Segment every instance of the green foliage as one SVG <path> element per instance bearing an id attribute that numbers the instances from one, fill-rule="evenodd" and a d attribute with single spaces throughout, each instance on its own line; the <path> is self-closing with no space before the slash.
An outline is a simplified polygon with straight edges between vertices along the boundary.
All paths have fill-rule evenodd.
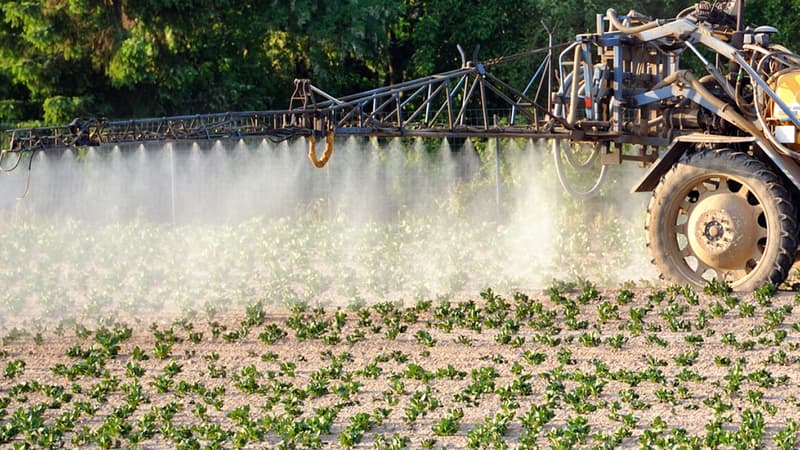
<path id="1" fill-rule="evenodd" d="M 259 334 L 259 339 L 266 344 L 270 345 L 274 344 L 282 338 L 286 337 L 287 333 L 281 328 L 276 324 L 269 324 L 265 326 L 265 327 L 263 332 Z"/>
<path id="2" fill-rule="evenodd" d="M 52 124 L 64 124 L 76 117 L 86 115 L 92 112 L 93 97 L 89 96 L 67 96 L 57 95 L 45 99 L 42 104 L 44 122 Z"/>
<path id="3" fill-rule="evenodd" d="M 512 303 L 488 289 L 481 293 L 482 303 L 466 301 L 454 305 L 444 301 L 421 308 L 387 300 L 349 317 L 342 311 L 296 303 L 290 316 L 268 318 L 260 302 L 241 301 L 239 319 L 222 314 L 233 327 L 263 327 L 261 341 L 275 341 L 274 352 L 231 356 L 244 345 L 264 349 L 257 340 L 219 340 L 195 360 L 196 343 L 183 337 L 200 328 L 187 319 L 174 322 L 170 328 L 149 327 L 155 342 L 151 361 L 135 343 L 144 343 L 127 325 L 102 321 L 98 329 L 76 327 L 76 343 L 57 353 L 71 364 L 56 363 L 50 370 L 58 377 L 51 384 L 36 380 L 42 375 L 37 359 L 19 349 L 31 349 L 29 341 L 10 341 L 0 353 L 5 368 L 4 389 L 0 399 L 0 445 L 23 448 L 92 447 L 148 447 L 160 443 L 177 448 L 324 448 L 328 446 L 391 449 L 448 446 L 456 448 L 530 448 L 544 444 L 551 448 L 615 448 L 638 445 L 644 448 L 798 448 L 800 427 L 792 415 L 798 403 L 790 388 L 797 384 L 790 366 L 796 363 L 796 326 L 789 328 L 793 307 L 782 293 L 769 297 L 775 305 L 754 301 L 750 332 L 732 330 L 724 320 L 708 319 L 707 328 L 717 333 L 700 335 L 687 330 L 659 329 L 655 324 L 700 314 L 704 306 L 690 303 L 682 287 L 656 301 L 651 296 L 646 304 L 605 301 L 598 296 L 577 303 L 552 290 L 537 300 L 517 292 Z M 564 338 L 551 347 L 514 352 L 495 347 L 492 334 L 473 333 L 475 347 L 461 347 L 453 338 L 474 329 L 475 323 L 528 336 L 545 329 Z M 371 328 L 373 319 L 407 324 L 409 335 L 392 338 L 376 332 L 367 337 L 381 352 L 371 354 L 342 341 L 333 348 L 323 341 L 331 332 Z M 591 317 L 588 332 L 558 328 L 580 303 L 586 312 L 605 310 L 620 323 L 615 332 L 603 333 L 600 319 Z M 584 348 L 597 346 L 645 348 L 642 357 L 626 357 L 626 352 Z M 683 410 L 703 412 L 703 419 L 680 428 L 677 420 Z M 428 331 L 447 316 L 454 317 L 449 331 L 436 328 L 437 342 Z M 723 355 L 757 346 L 776 346 L 768 354 L 760 348 L 733 359 Z M 642 323 L 643 334 L 629 331 L 622 316 Z M 416 339 L 434 359 L 416 360 Z M 410 353 L 386 348 L 400 342 Z M 319 349 L 298 354 L 297 348 Z M 208 327 L 226 328 L 216 321 Z"/>
<path id="4" fill-rule="evenodd" d="M 0 6 L 0 54 L 5 62 L 0 70 L 0 123 L 17 123 L 32 120 L 63 124 L 77 115 L 142 116 L 220 111 L 286 108 L 294 78 L 310 78 L 333 95 L 342 95 L 452 69 L 462 64 L 455 45 L 462 44 L 470 59 L 475 45 L 481 44 L 480 60 L 545 46 L 548 39 L 541 22 L 553 29 L 556 42 L 572 41 L 575 34 L 595 30 L 595 13 L 603 13 L 610 5 L 624 12 L 633 6 L 652 16 L 671 17 L 690 1 L 647 2 L 619 1 L 588 2 L 571 0 L 556 3 L 540 0 L 485 2 L 469 0 L 348 0 L 340 2 L 297 1 L 263 4 L 251 1 L 218 0 L 185 4 L 171 0 L 135 0 L 124 2 L 92 0 L 57 2 L 46 0 L 9 0 Z M 781 37 L 793 37 L 794 24 L 784 12 L 788 5 L 759 4 L 747 8 L 751 19 L 779 26 Z M 533 61 L 520 61 L 500 70 L 500 77 L 522 87 L 535 68 Z"/>
<path id="5" fill-rule="evenodd" d="M 722 297 L 726 296 L 732 292 L 732 288 L 729 282 L 722 280 L 718 280 L 714 278 L 706 284 L 703 289 L 706 294 L 710 295 L 714 295 Z"/>
<path id="6" fill-rule="evenodd" d="M 4 378 L 15 378 L 23 374 L 26 364 L 24 360 L 19 359 L 11 361 L 6 365 L 4 372 Z"/>

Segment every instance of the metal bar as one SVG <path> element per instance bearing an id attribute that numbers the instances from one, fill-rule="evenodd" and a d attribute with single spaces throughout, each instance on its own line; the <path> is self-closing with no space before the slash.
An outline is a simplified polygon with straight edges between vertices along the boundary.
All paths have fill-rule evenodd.
<path id="1" fill-rule="evenodd" d="M 402 102 L 400 106 L 403 107 L 405 106 L 410 102 L 423 91 L 426 87 L 430 90 L 431 84 L 427 84 L 427 85 L 422 86 L 415 91 Z"/>
<path id="2" fill-rule="evenodd" d="M 432 85 L 428 85 L 428 96 L 421 106 L 410 115 L 405 124 L 409 123 L 416 118 L 424 107 L 425 109 L 425 120 L 424 122 L 426 125 L 430 123 L 428 116 L 432 102 L 433 98 L 438 94 L 445 85 L 444 83 L 440 83 L 436 89 L 432 94 L 430 92 Z"/>
<path id="3" fill-rule="evenodd" d="M 534 74 L 529 81 L 526 86 L 521 93 L 524 95 L 526 95 L 528 91 L 532 86 L 541 73 L 547 63 L 547 60 L 544 60 L 539 66 Z M 516 116 L 516 112 L 517 104 L 515 103 L 512 107 L 511 120 L 511 124 L 514 124 L 514 120 Z M 538 96 L 538 90 L 537 93 Z"/>
<path id="4" fill-rule="evenodd" d="M 736 0 L 736 31 L 744 31 L 744 8 L 745 0 Z"/>
<path id="5" fill-rule="evenodd" d="M 355 99 L 377 95 L 397 90 L 403 90 L 410 87 L 415 88 L 419 86 L 433 81 L 447 79 L 456 78 L 475 71 L 475 68 L 461 68 L 425 77 L 396 84 L 390 86 L 382 87 L 362 92 L 341 97 L 339 100 L 345 102 L 351 101 Z"/>
<path id="6" fill-rule="evenodd" d="M 452 88 L 452 93 L 448 82 L 443 83 L 446 88 L 446 101 L 440 106 L 431 122 L 435 122 L 438 117 L 447 106 L 449 128 L 453 128 L 452 121 L 453 123 L 452 112 L 452 102 L 453 98 L 456 94 L 456 92 L 460 89 L 461 83 L 465 82 L 467 75 L 465 75 L 456 83 L 456 87 Z"/>
<path id="7" fill-rule="evenodd" d="M 402 110 L 401 106 L 400 97 L 398 93 L 395 93 L 394 96 L 396 103 L 397 127 L 402 128 L 403 125 L 402 120 Z M 391 112 L 390 115 L 391 117 Z"/>
<path id="8" fill-rule="evenodd" d="M 463 126 L 464 116 L 465 111 L 470 99 L 471 99 L 472 95 L 477 84 L 477 80 L 473 81 L 473 82 L 468 94 L 465 92 L 465 96 L 464 96 L 462 100 L 462 104 L 458 114 L 456 120 L 459 124 Z M 466 92 L 467 83 L 466 83 L 464 88 Z"/>
<path id="9" fill-rule="evenodd" d="M 428 87 L 427 98 L 425 102 L 425 118 L 424 120 L 426 124 L 429 123 L 430 110 L 431 104 L 431 100 L 434 94 L 432 94 L 432 84 L 428 84 Z M 443 84 L 438 85 L 440 86 L 437 90 L 443 86 Z"/>
<path id="10" fill-rule="evenodd" d="M 431 128 L 421 129 L 408 129 L 401 131 L 394 127 L 381 129 L 371 128 L 362 129 L 352 128 L 338 128 L 333 131 L 339 136 L 364 136 L 387 137 L 429 137 L 452 138 L 479 138 L 486 139 L 498 137 L 509 138 L 552 139 L 571 139 L 573 135 L 565 131 L 539 132 L 529 129 L 491 129 L 487 131 L 480 128 L 465 127 L 450 129 Z M 606 136 L 605 140 L 614 140 L 614 136 Z"/>
<path id="11" fill-rule="evenodd" d="M 446 88 L 446 102 L 448 118 L 448 128 L 452 129 L 453 127 L 452 103 L 449 85 L 447 85 Z"/>
<path id="12" fill-rule="evenodd" d="M 505 101 L 510 103 L 514 103 L 513 99 L 509 97 L 490 83 L 487 83 L 486 86 Z M 524 109 L 519 110 L 528 117 L 535 123 L 535 118 L 530 112 Z M 536 110 L 534 107 L 534 111 Z"/>
<path id="13" fill-rule="evenodd" d="M 359 116 L 359 121 L 360 125 L 364 115 L 363 110 L 363 105 L 369 100 L 366 100 L 360 103 L 359 103 L 353 107 L 342 117 L 338 120 L 338 124 L 345 124 L 348 119 L 354 115 L 358 111 L 362 113 Z"/>
<path id="14" fill-rule="evenodd" d="M 526 100 L 530 103 L 533 108 L 541 110 L 544 114 L 554 119 L 559 122 L 562 126 L 567 126 L 566 121 L 555 115 L 550 111 L 539 105 L 533 100 L 521 94 L 512 87 L 503 81 L 496 77 L 490 73 L 487 73 L 486 76 L 494 82 L 506 89 Z"/>
<path id="15" fill-rule="evenodd" d="M 368 117 L 372 118 L 375 123 L 382 123 L 384 120 L 379 120 L 375 114 L 380 112 L 386 107 L 393 102 L 394 98 L 393 96 L 389 96 L 387 100 L 385 101 L 379 106 L 372 111 L 372 113 L 368 113 Z M 391 118 L 391 113 L 386 116 Z"/>
<path id="16" fill-rule="evenodd" d="M 489 126 L 488 119 L 488 115 L 486 97 L 485 87 L 484 85 L 485 79 L 482 77 L 478 79 L 480 90 L 480 95 L 482 115 L 483 121 L 484 129 L 488 130 Z"/>
<path id="17" fill-rule="evenodd" d="M 468 88 L 470 79 L 466 75 L 464 78 L 464 83 L 462 97 L 462 106 L 458 115 L 456 119 L 459 125 L 463 125 L 464 117 L 463 113 L 464 113 L 469 100 L 472 94 L 472 90 L 476 86 L 473 80 L 473 85 L 469 92 L 469 96 L 467 93 Z"/>

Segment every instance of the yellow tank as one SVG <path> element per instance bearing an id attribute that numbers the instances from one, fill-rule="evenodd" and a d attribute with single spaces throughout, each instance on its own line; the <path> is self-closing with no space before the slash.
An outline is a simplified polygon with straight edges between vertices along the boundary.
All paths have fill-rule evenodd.
<path id="1" fill-rule="evenodd" d="M 792 112 L 796 115 L 800 115 L 800 69 L 780 75 L 776 80 L 774 89 L 779 98 L 788 105 Z M 773 104 L 773 111 L 772 118 L 781 122 L 789 120 L 787 115 L 777 104 Z"/>
<path id="2" fill-rule="evenodd" d="M 800 117 L 800 70 L 796 70 L 780 75 L 775 81 L 773 88 L 778 96 L 789 108 L 793 114 Z M 773 132 L 776 139 L 783 144 L 790 148 L 797 150 L 800 146 L 798 138 L 798 130 L 790 121 L 789 117 L 781 108 L 778 104 L 773 102 L 771 110 L 771 116 L 767 119 L 774 124 Z"/>

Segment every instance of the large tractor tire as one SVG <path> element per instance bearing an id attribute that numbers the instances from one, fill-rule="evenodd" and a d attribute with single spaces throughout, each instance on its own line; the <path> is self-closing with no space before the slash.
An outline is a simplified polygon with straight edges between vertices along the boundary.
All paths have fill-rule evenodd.
<path id="1" fill-rule="evenodd" d="M 779 284 L 785 280 L 796 255 L 797 223 L 791 193 L 771 168 L 748 154 L 727 149 L 703 151 L 686 155 L 663 176 L 649 203 L 646 223 L 647 243 L 653 262 L 666 280 L 701 287 L 713 279 L 729 281 L 735 291 L 752 291 L 769 282 Z"/>

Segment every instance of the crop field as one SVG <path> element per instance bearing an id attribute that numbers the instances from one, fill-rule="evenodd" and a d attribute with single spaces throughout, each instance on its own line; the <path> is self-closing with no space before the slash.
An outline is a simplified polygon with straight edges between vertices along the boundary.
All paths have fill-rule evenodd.
<path id="1" fill-rule="evenodd" d="M 493 169 L 485 151 L 474 161 L 475 175 L 429 170 L 446 164 L 385 159 L 363 164 L 350 173 L 347 151 L 340 151 L 332 170 L 340 184 L 290 165 L 270 171 L 246 158 L 226 168 L 223 158 L 180 161 L 174 184 L 177 208 L 164 217 L 165 158 L 150 158 L 151 165 L 136 173 L 146 154 L 127 167 L 122 159 L 117 171 L 97 172 L 68 160 L 37 161 L 41 176 L 27 202 L 1 210 L 0 236 L 0 447 L 19 448 L 559 448 L 797 448 L 800 443 L 800 377 L 800 295 L 770 285 L 750 295 L 734 293 L 722 282 L 701 291 L 659 283 L 642 252 L 640 199 L 628 196 L 626 183 L 613 184 L 597 200 L 576 202 L 560 195 L 546 161 L 503 165 L 505 220 L 495 221 Z M 304 191 L 299 210 L 245 215 L 268 192 L 279 187 L 281 196 Z M 133 192 L 115 192 L 105 187 L 121 172 Z M 230 216 L 206 221 L 208 204 Z M 159 208 L 128 201 L 126 195 L 153 201 Z M 375 204 L 386 210 L 372 215 Z"/>
<path id="2" fill-rule="evenodd" d="M 264 448 L 320 448 L 328 445 L 362 448 L 758 448 L 795 448 L 798 444 L 798 346 L 797 296 L 767 288 L 750 297 L 735 297 L 720 284 L 699 295 L 686 288 L 598 290 L 593 284 L 555 283 L 543 292 L 517 293 L 507 298 L 488 290 L 474 296 L 420 300 L 407 305 L 387 301 L 368 306 L 355 302 L 341 309 L 300 302 L 280 313 L 257 301 L 238 313 L 221 314 L 210 309 L 164 321 L 114 320 L 89 327 L 78 321 L 62 321 L 54 330 L 15 329 L 3 338 L 0 408 L 0 443 L 19 447 Z"/>
<path id="3" fill-rule="evenodd" d="M 238 226 L 172 227 L 146 224 L 94 226 L 68 221 L 59 225 L 12 223 L 2 229 L 2 348 L 0 352 L 0 444 L 19 447 L 260 448 L 316 448 L 330 445 L 359 448 L 795 448 L 798 444 L 800 336 L 799 296 L 768 286 L 752 295 L 737 296 L 720 282 L 699 293 L 685 287 L 627 283 L 610 290 L 585 281 L 550 281 L 542 287 L 516 290 L 510 278 L 496 288 L 477 288 L 469 273 L 503 274 L 505 261 L 490 242 L 483 248 L 446 244 L 432 253 L 424 251 L 438 226 L 409 217 L 407 226 L 368 224 L 354 245 L 316 237 L 337 235 L 318 221 L 255 220 Z M 415 255 L 446 258 L 429 264 L 446 267 L 459 260 L 458 269 L 432 277 Z M 450 226 L 449 239 L 466 241 L 487 229 Z"/>

